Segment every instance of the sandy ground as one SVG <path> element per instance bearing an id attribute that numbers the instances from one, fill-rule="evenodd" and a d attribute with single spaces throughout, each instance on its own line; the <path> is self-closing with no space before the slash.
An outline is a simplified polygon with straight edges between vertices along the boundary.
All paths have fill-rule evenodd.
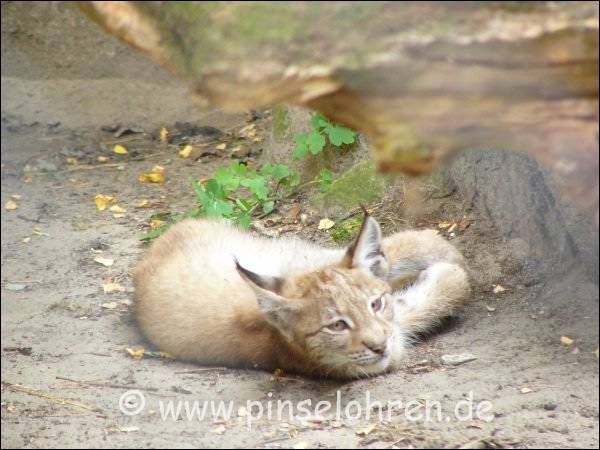
<path id="1" fill-rule="evenodd" d="M 473 224 L 453 238 L 472 264 L 474 283 L 474 302 L 436 334 L 416 345 L 404 370 L 370 379 L 341 383 L 253 371 L 198 367 L 164 359 L 132 359 L 124 349 L 145 345 L 130 314 L 131 282 L 129 274 L 145 247 L 138 239 L 154 213 L 183 210 L 194 203 L 187 177 L 206 177 L 229 159 L 206 157 L 198 161 L 178 159 L 175 148 L 164 146 L 151 135 L 163 125 L 172 130 L 177 120 L 226 130 L 237 130 L 245 125 L 245 115 L 227 115 L 216 110 L 195 109 L 183 87 L 127 49 L 91 31 L 99 56 L 79 70 L 77 57 L 63 66 L 43 60 L 42 51 L 32 59 L 11 39 L 23 29 L 18 25 L 6 35 L 3 21 L 2 110 L 2 370 L 2 447 L 267 447 L 455 447 L 486 448 L 509 447 L 598 447 L 598 362 L 593 353 L 598 343 L 598 287 L 576 271 L 557 284 L 524 277 L 512 254 L 519 250 L 502 241 L 473 211 Z M 414 225 L 425 226 L 460 218 L 461 199 L 452 196 L 427 202 L 427 213 L 406 223 L 397 202 L 383 204 L 375 213 L 389 232 Z M 233 402 L 230 418 L 162 419 L 161 404 L 193 400 Z M 276 418 L 277 400 L 311 400 L 311 412 L 318 401 L 330 401 L 333 407 L 322 420 L 315 417 Z M 109 151 L 116 138 L 100 128 L 117 123 L 141 126 L 147 133 L 120 138 L 131 152 L 121 158 Z M 491 421 L 454 416 L 454 407 L 470 397 L 474 406 L 490 401 Z M 95 209 L 95 194 L 115 195 L 128 211 L 121 219 Z M 126 415 L 119 404 L 120 398 L 134 389 L 141 391 L 146 403 L 140 414 Z M 379 422 L 376 408 L 368 419 L 365 412 L 367 391 L 372 402 L 401 401 Z M 157 164 L 165 166 L 166 184 L 140 184 L 138 176 Z M 442 355 L 466 352 L 476 355 L 478 359 L 452 368 L 439 363 Z M 297 230 L 304 236 L 332 246 L 330 237 L 313 223 Z M 443 413 L 426 421 L 417 405 L 437 400 Z M 259 407 L 247 408 L 249 400 L 274 405 L 272 416 L 254 420 Z M 128 291 L 105 293 L 102 286 L 107 279 L 117 279 Z M 94 262 L 98 249 L 115 263 L 109 268 Z M 348 404 L 351 415 L 358 411 L 354 399 L 362 405 L 361 417 L 354 421 L 343 413 Z M 18 209 L 3 209 L 12 194 Z M 259 129 L 268 130 L 269 116 L 257 122 Z M 562 346 L 560 336 L 571 336 L 575 343 Z M 134 207 L 142 199 L 152 200 L 148 208 Z M 494 283 L 507 289 L 501 294 L 492 293 Z M 96 161 L 100 154 L 111 158 L 104 166 Z M 336 418 L 337 395 L 341 396 L 341 415 Z M 303 210 L 319 219 L 299 197 Z M 123 403 L 126 412 L 131 412 L 135 404 Z M 77 165 L 70 165 L 66 158 L 77 158 Z M 414 412 L 405 415 L 407 402 Z M 35 50 L 34 42 L 23 46 Z M 120 67 L 115 73 L 105 67 Z"/>

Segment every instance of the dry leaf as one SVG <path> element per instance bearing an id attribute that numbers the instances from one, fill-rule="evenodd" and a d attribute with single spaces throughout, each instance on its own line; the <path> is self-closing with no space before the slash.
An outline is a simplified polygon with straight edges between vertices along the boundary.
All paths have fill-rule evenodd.
<path id="1" fill-rule="evenodd" d="M 128 152 L 128 151 L 123 145 L 117 144 L 113 147 L 113 152 L 117 154 L 127 154 Z"/>
<path id="2" fill-rule="evenodd" d="M 378 424 L 373 423 L 371 424 L 370 424 L 364 428 L 360 429 L 356 431 L 356 435 L 361 436 L 366 436 L 373 432 L 376 429 L 377 425 Z"/>
<path id="3" fill-rule="evenodd" d="M 118 283 L 116 282 L 108 281 L 103 284 L 103 289 L 104 293 L 120 292 L 124 292 L 125 288 Z"/>
<path id="4" fill-rule="evenodd" d="M 453 224 L 449 227 L 447 231 L 448 233 L 452 233 L 457 227 L 457 224 L 455 223 Z"/>
<path id="5" fill-rule="evenodd" d="M 101 194 L 97 194 L 95 197 L 95 203 L 98 210 L 101 211 L 105 210 L 108 204 L 114 204 L 118 201 L 117 200 L 114 196 L 108 196 Z"/>
<path id="6" fill-rule="evenodd" d="M 50 236 L 48 233 L 42 232 L 41 228 L 37 227 L 35 227 L 34 229 L 33 227 L 32 233 L 33 235 L 42 236 Z"/>
<path id="7" fill-rule="evenodd" d="M 504 287 L 498 284 L 499 285 L 495 285 L 493 289 L 493 293 L 497 294 L 505 292 L 507 290 Z"/>
<path id="8" fill-rule="evenodd" d="M 105 258 L 101 256 L 98 256 L 94 258 L 94 261 L 105 266 L 105 267 L 109 267 L 113 265 L 114 264 L 114 260 L 110 258 Z"/>
<path id="9" fill-rule="evenodd" d="M 120 206 L 115 204 L 109 208 L 110 211 L 114 213 L 118 213 L 123 214 L 121 213 L 126 213 L 127 211 L 126 209 Z"/>
<path id="10" fill-rule="evenodd" d="M 117 307 L 117 303 L 115 302 L 107 302 L 102 304 L 101 307 L 107 309 L 116 309 Z"/>
<path id="11" fill-rule="evenodd" d="M 212 433 L 220 435 L 224 434 L 226 430 L 226 427 L 223 425 L 221 425 L 209 431 Z"/>
<path id="12" fill-rule="evenodd" d="M 152 173 L 143 174 L 138 177 L 139 181 L 143 183 L 147 182 L 156 183 L 160 183 L 164 182 L 164 178 L 162 174 L 163 173 L 158 173 L 150 172 Z"/>
<path id="13" fill-rule="evenodd" d="M 117 214 L 113 214 L 113 218 L 118 219 L 122 218 L 126 216 L 126 214 L 120 213 L 115 213 Z"/>
<path id="14" fill-rule="evenodd" d="M 103 163 L 108 161 L 109 159 L 108 157 L 104 156 L 98 156 L 97 159 L 97 161 Z"/>
<path id="15" fill-rule="evenodd" d="M 217 150 L 225 150 L 227 145 L 226 143 L 223 143 L 218 145 L 214 148 Z"/>
<path id="16" fill-rule="evenodd" d="M 8 199 L 5 204 L 5 209 L 8 210 L 14 210 L 18 208 L 18 204 L 11 198 L 12 199 Z"/>
<path id="17" fill-rule="evenodd" d="M 526 394 L 534 392 L 533 390 L 527 387 L 522 387 L 524 388 L 521 388 L 519 392 L 522 394 Z"/>
<path id="18" fill-rule="evenodd" d="M 26 237 L 22 239 L 22 242 L 25 243 L 29 243 L 31 239 L 30 237 Z"/>
<path id="19" fill-rule="evenodd" d="M 496 307 L 492 307 L 492 306 L 487 305 L 485 306 L 488 312 L 492 312 L 496 311 Z"/>
<path id="20" fill-rule="evenodd" d="M 169 133 L 167 129 L 164 127 L 162 127 L 160 131 L 160 138 L 161 142 L 166 143 L 167 143 Z"/>
<path id="21" fill-rule="evenodd" d="M 164 167 L 159 165 L 155 165 L 152 169 L 151 172 L 154 173 L 162 173 L 164 171 Z"/>
<path id="22" fill-rule="evenodd" d="M 128 426 L 126 427 L 120 427 L 119 430 L 120 432 L 124 432 L 126 433 L 131 432 L 135 432 L 140 430 L 140 428 L 135 426 Z"/>
<path id="23" fill-rule="evenodd" d="M 449 222 L 443 221 L 445 222 L 441 222 L 438 224 L 438 228 L 443 229 L 449 228 L 452 224 Z"/>
<path id="24" fill-rule="evenodd" d="M 133 358 L 134 358 L 138 359 L 143 357 L 145 352 L 145 349 L 143 348 L 139 348 L 141 349 L 134 350 L 130 348 L 126 348 L 126 352 Z"/>
<path id="25" fill-rule="evenodd" d="M 137 209 L 138 208 L 142 208 L 148 206 L 150 202 L 148 199 L 143 199 L 135 205 Z"/>
<path id="26" fill-rule="evenodd" d="M 192 145 L 187 144 L 183 149 L 182 149 L 178 152 L 179 156 L 184 159 L 188 158 L 190 155 L 193 149 Z"/>
<path id="27" fill-rule="evenodd" d="M 158 219 L 152 219 L 150 223 L 150 226 L 152 230 L 155 230 L 159 228 L 163 223 L 164 222 Z"/>
<path id="28" fill-rule="evenodd" d="M 572 345 L 575 341 L 571 338 L 567 336 L 561 336 L 560 340 L 561 344 L 568 346 Z"/>
<path id="29" fill-rule="evenodd" d="M 74 165 L 78 164 L 78 162 L 77 158 L 71 157 L 67 157 L 66 159 L 66 163 L 69 165 Z"/>
<path id="30" fill-rule="evenodd" d="M 321 230 L 327 230 L 331 228 L 335 225 L 335 222 L 327 218 L 323 218 L 325 219 L 321 219 L 318 225 L 318 229 Z"/>

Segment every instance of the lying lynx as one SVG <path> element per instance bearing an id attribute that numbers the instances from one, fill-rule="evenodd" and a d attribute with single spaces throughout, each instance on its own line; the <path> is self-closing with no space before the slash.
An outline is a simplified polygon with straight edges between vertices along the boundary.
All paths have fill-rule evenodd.
<path id="1" fill-rule="evenodd" d="M 144 334 L 154 345 L 180 359 L 207 365 L 276 369 L 316 376 L 351 378 L 374 375 L 397 367 L 412 336 L 431 327 L 465 301 L 469 288 L 462 257 L 455 248 L 431 230 L 399 232 L 382 240 L 379 223 L 367 215 L 356 240 L 348 249 L 327 249 L 296 239 L 271 239 L 256 237 L 220 221 L 206 219 L 184 221 L 174 226 L 156 241 L 135 270 L 135 305 L 138 322 Z M 415 274 L 414 282 L 398 289 L 398 281 Z"/>

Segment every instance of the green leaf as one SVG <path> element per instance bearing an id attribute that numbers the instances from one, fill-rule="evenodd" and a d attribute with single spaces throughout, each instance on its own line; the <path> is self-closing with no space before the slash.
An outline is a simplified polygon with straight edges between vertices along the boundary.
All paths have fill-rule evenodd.
<path id="1" fill-rule="evenodd" d="M 339 147 L 344 144 L 351 144 L 355 142 L 355 133 L 349 129 L 341 126 L 332 125 L 325 128 L 324 130 L 332 144 Z"/>
<path id="2" fill-rule="evenodd" d="M 267 177 L 272 175 L 274 166 L 268 163 L 267 163 L 263 165 L 260 172 L 261 174 L 262 175 Z"/>
<path id="3" fill-rule="evenodd" d="M 323 114 L 319 113 L 315 113 L 311 118 L 310 123 L 311 127 L 315 130 L 318 130 L 327 126 L 331 124 L 330 123 L 329 121 Z"/>
<path id="4" fill-rule="evenodd" d="M 248 169 L 247 166 L 236 161 L 232 161 L 230 168 L 232 174 L 233 174 L 241 178 L 246 177 Z"/>
<path id="5" fill-rule="evenodd" d="M 216 179 L 212 178 L 205 183 L 205 188 L 207 193 L 213 194 L 214 197 L 219 199 L 223 199 L 227 196 L 222 186 Z"/>
<path id="6" fill-rule="evenodd" d="M 251 223 L 251 219 L 248 213 L 242 213 L 238 216 L 237 216 L 236 220 L 239 225 L 244 228 L 248 228 L 249 227 Z"/>
<path id="7" fill-rule="evenodd" d="M 265 178 L 261 176 L 257 176 L 253 179 L 246 179 L 242 180 L 241 184 L 246 187 L 247 187 L 255 194 L 258 199 L 262 200 L 266 200 L 268 197 L 268 190 Z"/>
<path id="8" fill-rule="evenodd" d="M 295 136 L 296 143 L 296 147 L 293 153 L 293 158 L 297 160 L 301 159 L 307 155 L 309 151 L 307 140 L 309 135 L 306 133 L 300 133 Z"/>
<path id="9" fill-rule="evenodd" d="M 332 181 L 332 172 L 326 169 L 321 169 L 320 173 L 318 178 L 320 182 L 320 188 L 321 192 L 328 192 L 329 189 Z"/>
<path id="10" fill-rule="evenodd" d="M 271 175 L 276 179 L 274 180 L 279 181 L 289 176 L 290 174 L 290 170 L 287 165 L 279 164 L 272 166 L 272 167 Z"/>
<path id="11" fill-rule="evenodd" d="M 170 224 L 164 224 L 160 226 L 160 227 L 145 234 L 139 239 L 143 241 L 148 241 L 156 238 L 163 234 L 170 226 Z"/>
<path id="12" fill-rule="evenodd" d="M 267 214 L 274 210 L 274 201 L 271 200 L 271 201 L 264 202 L 262 206 L 263 212 L 265 214 Z"/>
<path id="13" fill-rule="evenodd" d="M 233 192 L 239 188 L 240 177 L 233 173 L 233 171 L 228 169 L 225 167 L 221 167 L 216 171 L 214 178 L 222 187 L 224 193 L 229 193 Z"/>
<path id="14" fill-rule="evenodd" d="M 310 152 L 315 155 L 321 152 L 325 146 L 326 142 L 325 138 L 320 132 L 314 131 L 308 135 L 307 142 Z"/>

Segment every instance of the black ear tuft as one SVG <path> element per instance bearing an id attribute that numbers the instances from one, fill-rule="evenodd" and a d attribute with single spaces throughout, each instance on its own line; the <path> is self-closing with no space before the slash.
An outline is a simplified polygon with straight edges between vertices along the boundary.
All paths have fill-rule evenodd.
<path id="1" fill-rule="evenodd" d="M 258 287 L 278 294 L 280 293 L 283 285 L 283 279 L 279 277 L 264 275 L 260 275 L 245 268 L 239 263 L 238 259 L 234 255 L 234 261 L 236 269 L 242 278 L 248 282 L 252 283 Z"/>

